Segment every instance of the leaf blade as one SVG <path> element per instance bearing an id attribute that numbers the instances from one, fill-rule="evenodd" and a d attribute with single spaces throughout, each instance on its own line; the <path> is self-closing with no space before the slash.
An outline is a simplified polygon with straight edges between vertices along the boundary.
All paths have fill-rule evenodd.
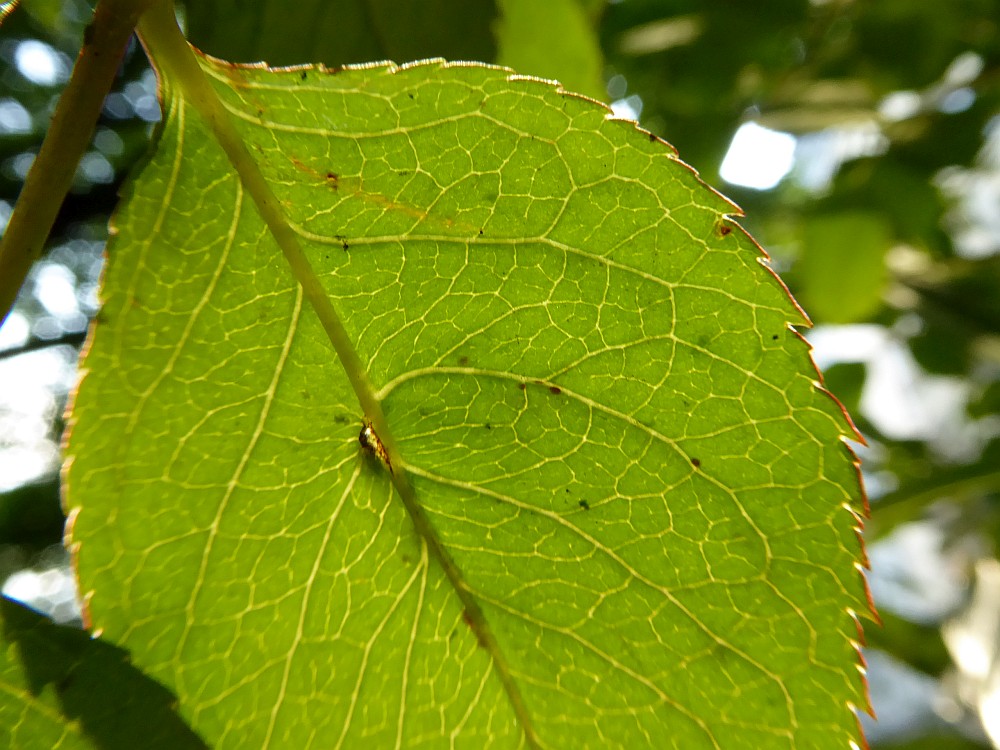
<path id="1" fill-rule="evenodd" d="M 851 430 L 835 403 L 816 391 L 806 347 L 787 327 L 805 321 L 748 237 L 723 219 L 733 207 L 710 191 L 657 140 L 606 116 L 606 110 L 537 82 L 510 80 L 500 68 L 434 64 L 325 73 L 210 67 L 220 92 L 311 253 L 377 388 L 425 507 L 497 636 L 498 650 L 483 647 L 381 475 L 359 455 L 357 409 L 319 331 L 234 180 L 195 122 L 175 102 L 159 150 L 121 218 L 122 265 L 108 277 L 105 333 L 97 332 L 78 402 L 70 481 L 87 489 L 75 530 L 85 590 L 94 589 L 94 624 L 136 646 L 141 664 L 176 688 L 197 728 L 221 746 L 249 736 L 259 743 L 433 740 L 450 733 L 472 745 L 516 746 L 534 733 L 540 746 L 555 745 L 570 727 L 582 747 L 671 733 L 674 742 L 731 747 L 812 742 L 819 733 L 838 746 L 857 734 L 852 715 L 814 706 L 864 699 L 854 668 L 854 622 L 844 611 L 868 606 L 855 566 L 857 474 L 840 438 Z M 147 505 L 164 507 L 162 529 L 134 517 L 127 528 L 103 528 L 95 511 L 125 497 L 120 471 L 144 463 L 134 483 Z M 501 659 L 513 675 L 534 723 L 521 727 L 496 669 Z M 158 362 L 128 363 L 157 325 L 165 332 Z M 84 418 L 102 398 L 122 404 L 113 428 Z M 215 255 L 191 231 L 193 215 L 216 227 Z M 116 584 L 129 592 L 130 617 L 122 618 L 106 601 Z M 143 255 L 160 252 L 161 276 L 141 283 Z M 162 216 L 157 235 L 144 236 L 145 213 Z M 134 437 L 148 432 L 151 451 Z"/>

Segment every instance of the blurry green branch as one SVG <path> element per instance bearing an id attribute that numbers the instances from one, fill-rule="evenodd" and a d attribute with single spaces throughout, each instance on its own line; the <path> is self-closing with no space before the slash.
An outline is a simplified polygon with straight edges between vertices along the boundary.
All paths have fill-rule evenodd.
<path id="1" fill-rule="evenodd" d="M 43 338 L 32 338 L 22 345 L 0 350 L 0 362 L 31 352 L 59 346 L 68 346 L 79 347 L 84 343 L 87 335 L 86 331 L 74 331 L 51 339 Z"/>
<path id="2" fill-rule="evenodd" d="M 914 520 L 916 512 L 944 498 L 960 504 L 1000 492 L 1000 468 L 995 464 L 991 466 L 989 461 L 980 461 L 972 465 L 959 466 L 949 470 L 937 468 L 931 475 L 918 481 L 909 481 L 901 488 L 884 496 L 873 503 L 873 517 L 865 527 L 871 538 L 883 536 L 900 524 Z"/>
<path id="3" fill-rule="evenodd" d="M 0 245 L 0 324 L 5 320 L 32 265 L 40 256 L 64 198 L 68 192 L 81 157 L 87 149 L 106 96 L 110 90 L 137 21 L 152 0 L 99 0 L 67 87 L 60 98 L 43 144 L 29 171 Z"/>

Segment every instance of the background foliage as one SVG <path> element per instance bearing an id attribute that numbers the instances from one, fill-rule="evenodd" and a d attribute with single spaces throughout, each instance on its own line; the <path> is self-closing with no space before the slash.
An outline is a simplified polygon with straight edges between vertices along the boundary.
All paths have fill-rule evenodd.
<path id="1" fill-rule="evenodd" d="M 991 693 L 992 661 L 967 664 L 955 644 L 971 633 L 987 654 L 996 653 L 996 631 L 971 629 L 965 599 L 974 607 L 994 594 L 993 550 L 1000 527 L 997 427 L 1000 312 L 995 118 L 1000 92 L 1000 7 L 989 0 L 851 2 L 642 0 L 545 3 L 549 18 L 516 2 L 454 3 L 440 0 L 426 17 L 401 11 L 395 2 L 332 3 L 259 5 L 259 14 L 246 14 L 243 2 L 191 4 L 188 18 L 190 39 L 207 52 L 236 60 L 266 59 L 273 64 L 321 61 L 327 64 L 436 56 L 501 61 L 580 90 L 634 107 L 643 125 L 675 145 L 683 158 L 748 211 L 745 224 L 772 255 L 783 277 L 827 336 L 849 324 L 837 354 L 824 355 L 828 383 L 855 417 L 871 446 L 863 455 L 874 512 L 868 532 L 875 562 L 874 587 L 887 627 L 868 631 L 876 702 L 886 699 L 872 742 L 927 742 L 921 735 L 941 732 L 954 747 L 985 745 L 977 714 Z M 52 250 L 19 301 L 21 335 L 3 357 L 7 368 L 43 354 L 68 363 L 94 305 L 93 294 L 103 228 L 123 175 L 141 154 L 152 118 L 150 77 L 137 50 L 123 66 L 121 88 L 109 101 L 91 154 L 56 229 Z M 37 147 L 60 77 L 45 86 L 25 78 L 16 65 L 20 40 L 39 38 L 73 58 L 86 6 L 37 2 L 6 20 L 0 50 L 4 65 L 0 96 L 0 195 L 11 204 L 29 154 Z M 38 472 L 0 499 L 0 574 L 45 561 L 62 530 L 52 449 L 47 474 Z M 798 157 L 791 173 L 773 189 L 755 192 L 723 183 L 718 173 L 735 132 L 747 120 L 796 135 Z M 880 674 L 896 674 L 903 663 L 918 694 L 939 696 L 917 713 L 905 713 L 880 689 Z M 60 306 L 45 296 L 43 280 L 57 277 L 76 289 L 77 306 Z M 894 416 L 879 408 L 879 386 L 894 372 L 903 374 Z M 550 57 L 540 54 L 522 29 L 560 29 Z M 11 406 L 3 427 L 8 455 L 21 455 Z M 48 405 L 50 441 L 61 432 L 56 404 Z M 933 562 L 949 573 L 944 583 L 920 575 Z M 307 18 L 311 35 L 281 31 Z M 922 596 L 901 599 L 894 579 Z M 71 377 L 52 383 L 59 394 Z M 235 24 L 212 23 L 228 13 Z"/>

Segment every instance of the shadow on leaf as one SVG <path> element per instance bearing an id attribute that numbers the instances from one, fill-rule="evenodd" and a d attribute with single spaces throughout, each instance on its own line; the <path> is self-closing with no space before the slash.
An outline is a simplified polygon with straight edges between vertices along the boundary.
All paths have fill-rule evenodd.
<path id="1" fill-rule="evenodd" d="M 131 665 L 127 651 L 91 638 L 85 631 L 55 624 L 43 616 L 9 599 L 0 598 L 0 617 L 4 642 L 9 648 L 1 650 L 0 672 L 20 676 L 23 690 L 32 698 L 58 708 L 67 722 L 77 722 L 83 734 L 99 748 L 133 747 L 175 749 L 206 748 L 205 743 L 175 714 L 176 699 L 169 691 Z"/>

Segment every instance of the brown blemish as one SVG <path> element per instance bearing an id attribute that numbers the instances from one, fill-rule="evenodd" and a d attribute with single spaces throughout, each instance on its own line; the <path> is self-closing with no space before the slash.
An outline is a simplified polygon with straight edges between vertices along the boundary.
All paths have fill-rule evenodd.
<path id="1" fill-rule="evenodd" d="M 479 646 L 483 648 L 487 648 L 487 644 L 483 634 L 475 627 L 473 619 L 467 609 L 463 609 L 462 616 L 463 620 L 466 624 L 476 635 Z"/>
<path id="2" fill-rule="evenodd" d="M 227 65 L 222 67 L 226 76 L 234 87 L 245 88 L 248 84 L 246 75 L 243 69 L 236 65 Z"/>
<path id="3" fill-rule="evenodd" d="M 421 222 L 426 222 L 430 219 L 436 227 L 450 230 L 457 229 L 464 234 L 472 234 L 475 230 L 475 226 L 467 223 L 457 223 L 453 217 L 430 217 L 426 211 L 414 206 L 393 200 L 379 193 L 365 190 L 363 179 L 359 176 L 353 177 L 343 176 L 333 170 L 320 172 L 293 156 L 288 156 L 294 167 L 318 181 L 322 181 L 331 189 L 383 209 L 417 219 Z"/>
<path id="4" fill-rule="evenodd" d="M 701 460 L 698 458 L 694 457 L 690 459 L 692 464 L 695 468 L 700 468 L 701 466 Z"/>
<path id="5" fill-rule="evenodd" d="M 550 393 L 554 395 L 560 395 L 562 392 L 561 388 L 560 388 L 556 386 L 550 386 L 549 389 Z"/>
<path id="6" fill-rule="evenodd" d="M 590 510 L 590 506 L 588 501 L 586 500 L 580 500 L 578 504 L 583 510 L 588 511 Z"/>

